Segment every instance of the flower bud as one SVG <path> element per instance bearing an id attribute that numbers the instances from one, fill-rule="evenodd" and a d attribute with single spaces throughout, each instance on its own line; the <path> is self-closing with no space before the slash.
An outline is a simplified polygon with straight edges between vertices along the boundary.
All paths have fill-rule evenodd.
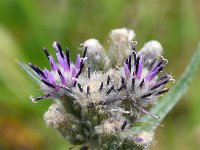
<path id="1" fill-rule="evenodd" d="M 85 49 L 87 46 L 87 52 L 89 67 L 90 65 L 91 69 L 96 70 L 103 70 L 103 68 L 107 67 L 109 63 L 109 60 L 106 54 L 105 53 L 104 49 L 101 44 L 100 44 L 98 40 L 94 39 L 89 39 L 87 40 L 82 44 Z"/>
<path id="2" fill-rule="evenodd" d="M 152 40 L 152 41 L 147 42 L 139 52 L 139 56 L 141 53 L 143 56 L 147 56 L 148 58 L 153 59 L 157 58 L 161 56 L 163 52 L 163 48 L 161 44 L 157 41 L 156 40 Z"/>
<path id="3" fill-rule="evenodd" d="M 110 55 L 109 53 L 112 63 L 112 65 L 122 65 L 122 63 L 125 57 L 127 57 L 129 53 L 130 53 L 128 49 L 132 48 L 131 47 L 131 42 L 135 36 L 135 34 L 133 30 L 131 30 L 124 28 L 118 28 L 120 29 L 115 29 L 110 32 L 111 45 L 110 49 Z"/>

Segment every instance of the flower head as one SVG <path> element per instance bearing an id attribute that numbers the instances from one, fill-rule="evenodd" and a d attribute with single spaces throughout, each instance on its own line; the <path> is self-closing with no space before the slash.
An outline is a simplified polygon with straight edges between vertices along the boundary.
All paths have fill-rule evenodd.
<path id="1" fill-rule="evenodd" d="M 145 137 L 138 135 L 133 135 L 130 131 L 133 124 L 141 115 L 141 113 L 157 118 L 156 114 L 152 114 L 145 109 L 155 104 L 161 95 L 169 91 L 169 88 L 165 85 L 169 82 L 174 80 L 170 74 L 163 71 L 168 62 L 162 55 L 163 48 L 159 42 L 155 41 L 149 41 L 137 54 L 136 49 L 136 41 L 132 41 L 135 35 L 133 30 L 122 29 L 114 29 L 110 34 L 111 41 L 110 52 L 106 53 L 100 43 L 95 39 L 89 39 L 82 44 L 84 49 L 82 57 L 78 54 L 75 64 L 71 63 L 69 49 L 66 47 L 66 55 L 63 51 L 59 42 L 54 42 L 53 46 L 56 51 L 57 63 L 44 47 L 43 49 L 51 65 L 51 70 L 43 69 L 29 63 L 29 65 L 39 76 L 41 83 L 41 89 L 45 95 L 35 98 L 31 97 L 32 101 L 35 102 L 42 99 L 51 98 L 60 100 L 63 107 L 59 105 L 52 105 L 49 110 L 45 115 L 46 123 L 59 130 L 65 138 L 70 140 L 74 144 L 80 144 L 87 143 L 87 147 L 94 146 L 93 141 L 102 141 L 97 145 L 100 147 L 105 145 L 106 149 L 127 146 L 131 147 L 134 145 L 146 146 L 153 140 L 153 134 L 144 142 Z M 111 142 L 120 143 L 120 145 L 113 145 Z M 58 111 L 57 106 L 62 109 Z M 51 116 L 59 116 L 55 118 Z M 87 58 L 87 64 L 85 62 Z"/>
<path id="2" fill-rule="evenodd" d="M 164 56 L 158 55 L 148 55 L 150 54 L 142 51 L 141 51 L 139 55 L 136 53 L 135 49 L 136 43 L 132 41 L 132 52 L 124 62 L 123 71 L 121 78 L 122 79 L 120 88 L 117 90 L 120 91 L 124 90 L 124 92 L 120 92 L 125 95 L 127 99 L 130 99 L 129 104 L 146 114 L 150 115 L 153 117 L 157 118 L 158 117 L 154 115 L 149 113 L 145 110 L 143 108 L 148 106 L 150 104 L 155 104 L 159 96 L 169 91 L 169 89 L 165 85 L 169 82 L 174 80 L 171 75 L 167 73 L 162 73 L 164 74 L 160 75 L 159 74 L 165 67 L 168 62 L 167 60 L 162 57 Z"/>
<path id="3" fill-rule="evenodd" d="M 78 54 L 75 64 L 71 63 L 70 57 L 70 53 L 68 48 L 66 48 L 66 54 L 64 53 L 60 44 L 58 41 L 55 42 L 53 44 L 54 49 L 55 47 L 58 64 L 51 55 L 50 55 L 46 49 L 47 48 L 43 48 L 44 51 L 49 61 L 51 66 L 51 70 L 46 69 L 46 68 L 43 70 L 36 66 L 30 63 L 29 64 L 30 67 L 39 75 L 41 82 L 41 89 L 45 94 L 45 95 L 35 98 L 31 97 L 32 101 L 35 102 L 38 100 L 48 98 L 50 97 L 55 98 L 65 95 L 66 92 L 69 92 L 69 88 L 74 87 L 77 81 L 78 76 L 80 75 L 83 70 L 85 59 L 86 61 L 86 56 L 87 48 L 85 48 L 82 58 Z"/>

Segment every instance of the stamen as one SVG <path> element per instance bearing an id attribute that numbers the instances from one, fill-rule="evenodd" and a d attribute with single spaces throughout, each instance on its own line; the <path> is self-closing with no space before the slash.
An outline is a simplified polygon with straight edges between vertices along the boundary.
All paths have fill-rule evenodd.
<path id="1" fill-rule="evenodd" d="M 103 83 L 102 81 L 99 89 L 100 93 L 101 92 L 103 87 Z"/>
<path id="2" fill-rule="evenodd" d="M 29 64 L 29 65 L 38 75 L 43 77 L 46 78 L 42 70 L 36 66 L 30 63 Z"/>
<path id="3" fill-rule="evenodd" d="M 125 84 L 125 77 L 124 79 L 121 75 L 121 80 L 122 84 Z"/>
<path id="4" fill-rule="evenodd" d="M 106 93 L 108 96 L 110 94 L 113 89 L 114 91 L 114 85 L 112 85 L 112 86 Z"/>
<path id="5" fill-rule="evenodd" d="M 127 86 L 125 82 L 125 79 L 122 77 L 121 76 L 121 81 L 122 83 L 119 89 L 116 89 L 120 92 L 124 87 L 125 90 Z"/>
<path id="6" fill-rule="evenodd" d="M 122 85 L 121 84 L 120 88 L 117 89 L 119 92 L 125 87 Z"/>
<path id="7" fill-rule="evenodd" d="M 132 41 L 131 44 L 134 57 L 134 64 L 136 67 L 136 57 L 137 59 L 136 53 L 136 49 L 135 48 L 137 44 L 137 41 Z"/>
<path id="8" fill-rule="evenodd" d="M 59 75 L 63 78 L 63 76 L 60 70 L 58 69 L 57 71 Z"/>
<path id="9" fill-rule="evenodd" d="M 87 96 L 91 95 L 90 94 L 90 86 L 88 84 L 87 88 L 87 92 L 86 90 L 87 93 Z"/>
<path id="10" fill-rule="evenodd" d="M 30 99 L 31 99 L 33 103 L 37 103 L 38 100 L 40 100 L 48 98 L 50 95 L 50 93 L 47 94 L 36 98 L 33 98 L 32 94 L 30 97 Z"/>
<path id="11" fill-rule="evenodd" d="M 152 114 L 144 109 L 140 107 L 134 102 L 132 103 L 134 107 L 145 114 L 146 114 L 156 119 L 160 118 L 159 117 L 153 114 Z"/>
<path id="12" fill-rule="evenodd" d="M 140 84 L 139 86 L 142 87 L 144 85 L 144 81 L 146 80 L 143 79 Z"/>
<path id="13" fill-rule="evenodd" d="M 169 80 L 166 80 L 162 82 L 157 84 L 151 88 L 151 90 L 155 90 L 156 89 L 162 85 L 163 85 L 169 82 Z"/>
<path id="14" fill-rule="evenodd" d="M 90 71 L 91 71 L 89 66 L 88 69 L 88 79 L 90 79 Z"/>
<path id="15" fill-rule="evenodd" d="M 57 41 L 53 43 L 53 47 L 55 48 L 57 52 L 59 52 L 61 57 L 64 58 L 64 56 L 61 45 L 60 45 L 59 41 Z"/>
<path id="16" fill-rule="evenodd" d="M 71 89 L 61 84 L 59 87 L 71 93 L 73 91 Z"/>
<path id="17" fill-rule="evenodd" d="M 83 59 L 82 61 L 81 59 L 80 65 L 80 69 L 76 76 L 77 79 L 78 77 L 81 73 L 84 67 Z"/>
<path id="18" fill-rule="evenodd" d="M 139 64 L 140 56 L 138 56 L 136 60 L 136 65 L 135 74 L 137 75 L 138 70 L 139 66 Z"/>
<path id="19" fill-rule="evenodd" d="M 127 64 L 128 64 L 129 61 L 127 57 L 125 60 L 126 65 Z"/>
<path id="20" fill-rule="evenodd" d="M 131 55 L 129 55 L 128 67 L 131 73 Z"/>
<path id="21" fill-rule="evenodd" d="M 110 76 L 108 74 L 107 81 L 107 85 L 109 85 L 110 81 Z"/>
<path id="22" fill-rule="evenodd" d="M 132 78 L 132 90 L 135 91 L 135 78 Z"/>
<path id="23" fill-rule="evenodd" d="M 157 80 L 157 81 L 161 81 L 168 78 L 169 75 L 166 73 L 163 75 L 158 79 Z"/>
<path id="24" fill-rule="evenodd" d="M 43 50 L 45 53 L 48 59 L 49 59 L 49 54 L 46 48 L 44 46 Z"/>
<path id="25" fill-rule="evenodd" d="M 141 95 L 141 99 L 147 98 L 148 97 L 152 95 L 152 93 L 148 93 L 146 94 L 142 96 Z"/>
<path id="26" fill-rule="evenodd" d="M 87 53 L 87 47 L 85 47 L 83 55 L 83 58 L 85 58 Z"/>
<path id="27" fill-rule="evenodd" d="M 52 88 L 54 88 L 56 87 L 52 84 L 42 79 L 41 81 L 48 86 Z"/>
<path id="28" fill-rule="evenodd" d="M 70 69 L 70 53 L 68 48 L 66 48 L 66 50 L 67 62 Z"/>
<path id="29" fill-rule="evenodd" d="M 79 89 L 82 94 L 83 90 L 80 83 L 77 84 Z"/>
<path id="30" fill-rule="evenodd" d="M 156 94 L 156 95 L 160 95 L 169 91 L 169 88 L 166 88 L 161 91 L 157 93 Z"/>
<path id="31" fill-rule="evenodd" d="M 151 63 L 148 69 L 149 70 L 151 70 L 154 65 L 156 61 L 156 59 L 154 59 Z"/>
<path id="32" fill-rule="evenodd" d="M 128 123 L 126 120 L 125 120 L 122 126 L 121 125 L 121 130 L 124 130 Z"/>

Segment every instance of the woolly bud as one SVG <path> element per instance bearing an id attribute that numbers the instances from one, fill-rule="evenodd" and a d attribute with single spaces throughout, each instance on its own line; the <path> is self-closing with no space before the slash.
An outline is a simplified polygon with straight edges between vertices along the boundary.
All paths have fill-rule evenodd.
<path id="1" fill-rule="evenodd" d="M 135 34 L 133 30 L 130 30 L 125 28 L 121 28 L 119 29 L 115 29 L 110 32 L 111 46 L 110 58 L 112 58 L 112 64 L 119 65 L 121 65 L 125 57 L 128 56 L 129 52 L 130 51 L 126 50 L 131 48 L 131 42 L 135 36 Z"/>
<path id="2" fill-rule="evenodd" d="M 152 40 L 152 41 L 147 42 L 139 52 L 139 56 L 140 54 L 148 56 L 148 58 L 150 58 L 154 59 L 160 57 L 162 55 L 163 49 L 162 45 L 157 41 L 156 40 Z"/>
<path id="3" fill-rule="evenodd" d="M 83 135 L 81 127 L 79 126 L 80 124 L 78 120 L 72 115 L 68 113 L 65 112 L 65 110 L 61 104 L 52 104 L 49 108 L 47 112 L 44 114 L 44 118 L 45 122 L 48 126 L 51 126 L 57 129 L 60 133 L 65 139 L 70 141 L 70 142 L 75 144 L 80 143 L 82 143 L 84 140 L 84 135 Z"/>
<path id="4" fill-rule="evenodd" d="M 134 142 L 138 145 L 142 146 L 143 147 L 148 147 L 152 142 L 154 137 L 154 133 L 152 132 L 148 132 L 144 131 L 142 132 L 134 138 Z"/>
<path id="5" fill-rule="evenodd" d="M 55 128 L 59 128 L 62 127 L 66 125 L 68 121 L 67 118 L 67 114 L 62 106 L 58 104 L 52 104 L 49 108 L 44 115 L 44 119 L 45 123 L 49 126 L 51 126 Z"/>
<path id="6" fill-rule="evenodd" d="M 98 40 L 94 39 L 89 39 L 87 40 L 82 44 L 84 48 L 87 47 L 88 57 L 89 67 L 90 65 L 91 69 L 96 69 L 101 70 L 106 66 L 108 65 L 109 61 L 109 60 L 104 51 L 104 49 L 101 44 L 100 44 Z"/>
<path id="7" fill-rule="evenodd" d="M 132 40 L 135 36 L 135 35 L 134 31 L 126 28 L 118 28 L 120 29 L 115 29 L 110 32 L 110 37 L 112 41 L 113 41 L 115 45 L 122 46 L 121 44 L 128 44 L 126 43 L 132 41 Z"/>
<path id="8" fill-rule="evenodd" d="M 117 132 L 119 132 L 123 130 L 128 127 L 128 122 L 122 117 L 116 117 L 118 118 L 114 117 L 116 118 L 110 118 L 104 121 L 101 125 L 96 127 L 95 129 L 98 134 L 113 134 Z"/>

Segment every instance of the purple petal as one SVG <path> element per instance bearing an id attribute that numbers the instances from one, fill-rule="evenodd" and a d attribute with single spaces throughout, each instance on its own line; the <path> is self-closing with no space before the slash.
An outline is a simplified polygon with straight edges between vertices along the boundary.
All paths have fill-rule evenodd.
<path id="1" fill-rule="evenodd" d="M 61 58 L 63 57 L 59 54 L 61 53 L 56 53 L 57 58 L 60 65 L 65 71 L 69 71 L 70 68 L 69 67 L 66 57 L 63 52 L 64 51 L 62 51 L 64 58 Z"/>
<path id="2" fill-rule="evenodd" d="M 61 57 L 64 58 L 64 56 L 61 45 L 60 44 L 57 40 L 56 42 L 53 42 L 53 46 L 56 50 L 59 54 L 60 52 Z"/>
<path id="3" fill-rule="evenodd" d="M 57 71 L 57 65 L 55 61 L 52 56 L 49 56 L 49 60 L 53 71 Z"/>
<path id="4" fill-rule="evenodd" d="M 169 79 L 167 79 L 161 82 L 158 82 L 152 86 L 151 90 L 154 90 L 162 86 L 163 85 L 164 85 L 169 82 Z"/>
<path id="5" fill-rule="evenodd" d="M 77 73 L 78 73 L 77 69 L 73 67 L 72 70 L 72 77 L 76 77 Z"/>
<path id="6" fill-rule="evenodd" d="M 66 81 L 61 71 L 58 69 L 58 72 L 61 82 L 62 85 L 66 85 Z"/>
<path id="7" fill-rule="evenodd" d="M 149 72 L 146 77 L 146 80 L 150 81 L 151 80 L 164 68 L 164 64 L 163 66 L 162 62 L 160 62 L 155 65 L 154 66 Z"/>
<path id="8" fill-rule="evenodd" d="M 40 79 L 45 79 L 46 78 L 44 72 L 38 67 L 30 63 L 29 62 L 29 66 L 40 76 Z"/>
<path id="9" fill-rule="evenodd" d="M 78 54 L 77 57 L 75 64 L 75 68 L 78 69 L 80 68 L 80 63 L 81 61 L 80 54 Z"/>
<path id="10" fill-rule="evenodd" d="M 54 83 L 54 78 L 52 74 L 46 69 L 43 71 L 46 77 L 46 80 L 50 82 L 50 83 Z"/>
<path id="11" fill-rule="evenodd" d="M 142 55 L 138 56 L 139 58 L 138 67 L 136 73 L 136 78 L 140 79 L 138 78 L 140 78 L 142 73 L 143 65 Z"/>
<path id="12" fill-rule="evenodd" d="M 129 77 L 131 72 L 130 71 L 127 64 L 125 62 L 124 64 L 124 68 L 125 74 L 127 78 Z"/>

